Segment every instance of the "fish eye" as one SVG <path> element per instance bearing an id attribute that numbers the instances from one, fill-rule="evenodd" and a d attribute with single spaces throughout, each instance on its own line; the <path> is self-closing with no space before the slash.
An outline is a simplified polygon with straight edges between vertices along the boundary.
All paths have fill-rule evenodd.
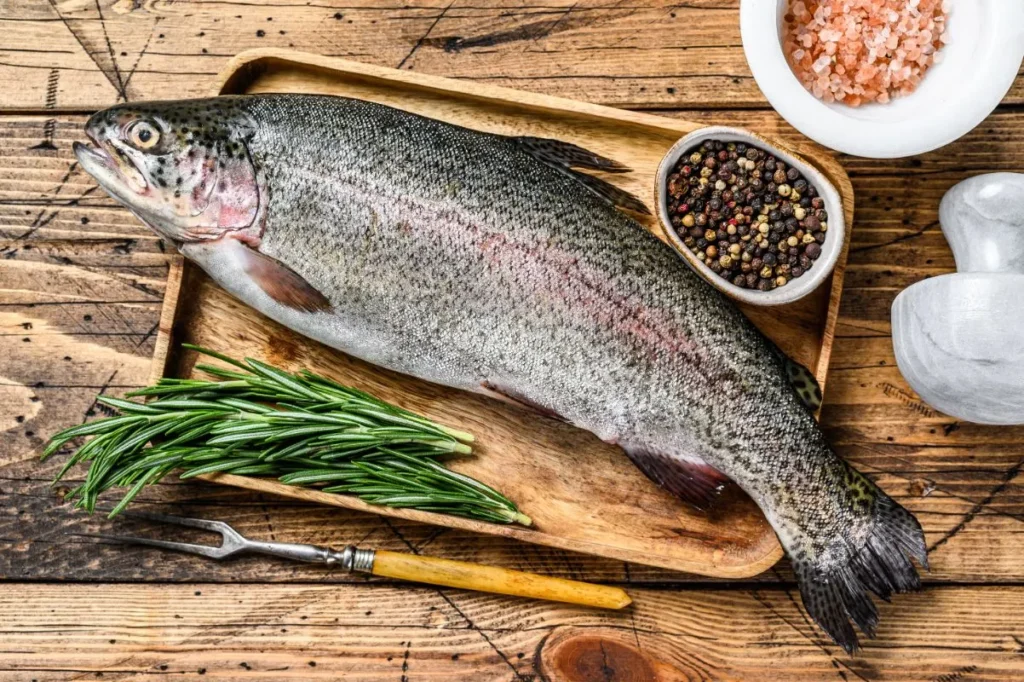
<path id="1" fill-rule="evenodd" d="M 147 150 L 152 148 L 160 141 L 160 131 L 153 125 L 146 121 L 137 121 L 130 126 L 127 132 L 128 138 L 132 145 L 141 150 Z"/>

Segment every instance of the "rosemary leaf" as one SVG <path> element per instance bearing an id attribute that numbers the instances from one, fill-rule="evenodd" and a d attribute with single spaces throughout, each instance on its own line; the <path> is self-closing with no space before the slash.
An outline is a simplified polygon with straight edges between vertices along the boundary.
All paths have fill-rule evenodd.
<path id="1" fill-rule="evenodd" d="M 102 396 L 97 399 L 120 414 L 65 429 L 53 437 L 42 455 L 47 459 L 76 438 L 89 438 L 65 463 L 55 479 L 59 482 L 76 463 L 89 463 L 85 481 L 67 495 L 79 507 L 93 511 L 100 496 L 113 488 L 129 488 L 110 515 L 119 513 L 146 488 L 177 468 L 182 479 L 219 472 L 276 478 L 289 485 L 318 487 L 327 492 L 357 495 L 366 502 L 457 515 L 498 523 L 532 523 L 510 500 L 485 484 L 445 468 L 438 459 L 471 453 L 472 435 L 435 422 L 307 370 L 293 374 L 251 358 L 240 361 L 187 343 L 185 347 L 227 363 L 231 368 L 202 364 L 196 366 L 214 380 L 164 378 L 151 386 L 129 393 L 129 400 Z M 150 399 L 144 403 L 130 398 Z"/>

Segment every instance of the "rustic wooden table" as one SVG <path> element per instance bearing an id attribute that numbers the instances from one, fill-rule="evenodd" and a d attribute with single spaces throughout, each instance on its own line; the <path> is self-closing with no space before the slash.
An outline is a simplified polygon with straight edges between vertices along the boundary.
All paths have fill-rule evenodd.
<path id="1" fill-rule="evenodd" d="M 597 2 L 501 0 L 336 1 L 4 0 L 0 13 L 0 500 L 0 680 L 144 679 L 160 674 L 196 679 L 514 680 L 1010 680 L 1024 677 L 1024 496 L 1019 479 L 1024 429 L 977 427 L 937 414 L 910 392 L 896 368 L 890 343 L 889 308 L 895 294 L 914 281 L 953 270 L 953 260 L 938 228 L 936 208 L 943 191 L 970 174 L 1024 167 L 1024 73 L 999 109 L 970 136 L 935 153 L 895 162 L 842 158 L 857 190 L 857 215 L 823 421 L 838 449 L 916 514 L 926 529 L 932 567 L 925 591 L 883 606 L 879 638 L 853 659 L 831 644 L 803 613 L 787 563 L 745 584 L 717 581 L 357 513 L 307 506 L 201 483 L 166 482 L 143 494 L 143 502 L 179 512 L 226 519 L 250 535 L 288 541 L 362 545 L 425 553 L 626 586 L 636 606 L 621 615 L 464 592 L 364 580 L 307 566 L 253 559 L 221 564 L 151 551 L 94 545 L 68 534 L 105 526 L 67 508 L 48 484 L 58 464 L 36 462 L 45 439 L 58 429 L 101 414 L 95 394 L 120 395 L 147 378 L 169 259 L 163 243 L 102 193 L 75 163 L 70 147 L 88 113 L 119 101 L 206 95 L 227 58 L 255 45 L 287 47 L 716 123 L 736 124 L 792 139 L 800 137 L 767 107 L 745 64 L 738 34 L 737 0 Z"/>

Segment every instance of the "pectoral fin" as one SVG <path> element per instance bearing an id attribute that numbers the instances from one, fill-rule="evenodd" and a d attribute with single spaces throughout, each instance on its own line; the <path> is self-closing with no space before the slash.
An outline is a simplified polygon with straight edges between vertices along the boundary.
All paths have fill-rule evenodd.
<path id="1" fill-rule="evenodd" d="M 236 254 L 241 260 L 243 269 L 262 290 L 272 299 L 283 306 L 310 313 L 330 311 L 332 307 L 327 298 L 298 274 L 287 266 L 273 258 L 239 243 Z"/>
<path id="2" fill-rule="evenodd" d="M 729 478 L 697 456 L 672 456 L 642 448 L 624 446 L 626 453 L 642 472 L 669 492 L 700 509 L 709 509 L 729 481 Z"/>

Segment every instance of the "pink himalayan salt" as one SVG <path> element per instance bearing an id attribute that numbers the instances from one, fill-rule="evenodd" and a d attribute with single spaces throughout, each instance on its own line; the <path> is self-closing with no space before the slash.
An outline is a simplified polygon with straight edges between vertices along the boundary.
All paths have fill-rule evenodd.
<path id="1" fill-rule="evenodd" d="M 784 52 L 795 74 L 804 86 L 817 97 L 827 102 L 837 101 L 854 107 L 871 102 L 887 103 L 891 98 L 913 92 L 930 66 L 940 60 L 948 11 L 948 0 L 791 0 L 785 18 Z"/>

